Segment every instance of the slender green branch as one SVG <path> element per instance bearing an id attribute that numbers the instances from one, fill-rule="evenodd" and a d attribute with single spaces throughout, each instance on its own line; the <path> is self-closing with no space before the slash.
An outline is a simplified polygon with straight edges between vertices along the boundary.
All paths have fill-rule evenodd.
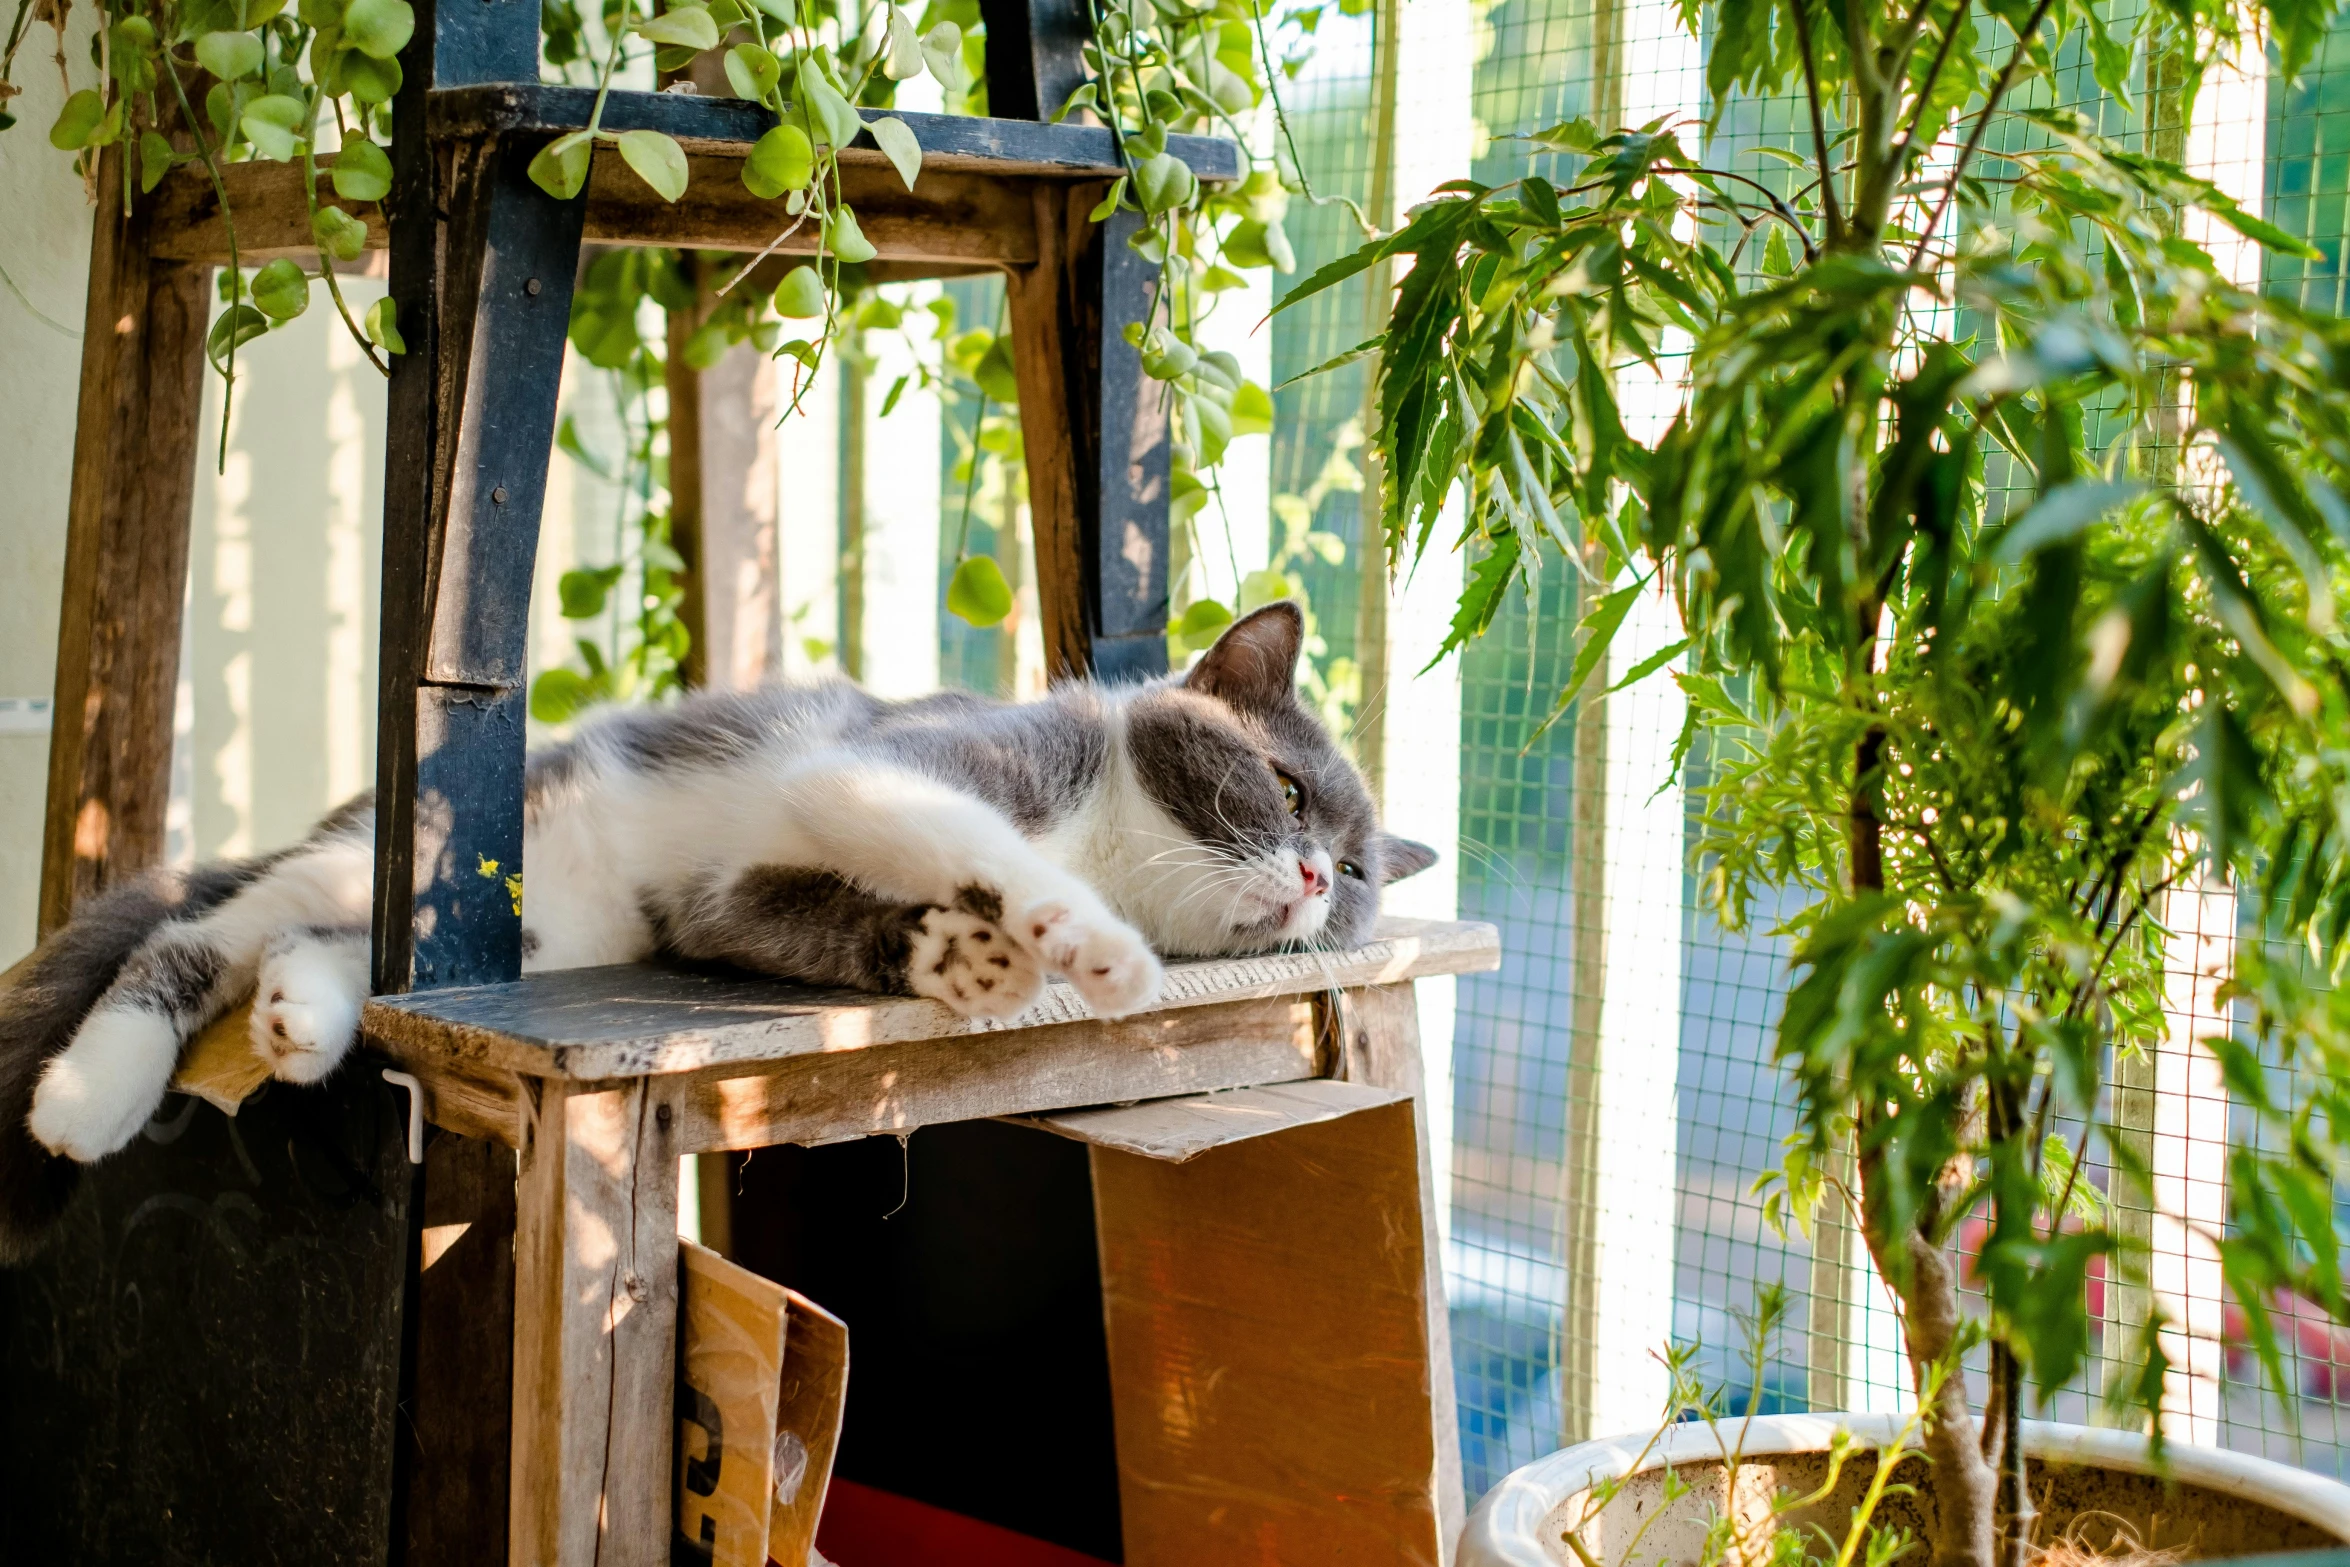
<path id="1" fill-rule="evenodd" d="M 1830 174 L 1830 152 L 1824 125 L 1823 107 L 1809 20 L 1810 0 L 1789 0 L 1794 19 L 1805 82 L 1807 107 L 1815 148 L 1816 162 L 1820 172 L 1827 242 L 1833 246 L 1842 235 L 1843 219 Z"/>
<path id="2" fill-rule="evenodd" d="M 2017 71 L 2052 4 L 2052 0 L 2038 0 L 2019 35 L 2017 45 L 2001 69 L 1945 183 L 1942 196 L 1921 232 L 1908 264 L 1912 272 L 1922 265 L 1933 236 L 1954 200 L 1970 164 L 1980 148 L 1989 124 L 2014 80 Z"/>

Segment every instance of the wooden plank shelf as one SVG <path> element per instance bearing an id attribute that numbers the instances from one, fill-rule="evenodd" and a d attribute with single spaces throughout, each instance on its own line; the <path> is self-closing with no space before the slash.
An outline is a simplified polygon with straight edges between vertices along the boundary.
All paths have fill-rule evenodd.
<path id="1" fill-rule="evenodd" d="M 923 167 L 911 192 L 868 134 L 840 154 L 840 194 L 857 212 L 861 229 L 895 277 L 1031 267 L 1039 260 L 1036 188 L 1114 179 L 1120 169 L 1106 128 L 903 113 L 924 151 Z M 608 145 L 597 149 L 586 192 L 584 242 L 633 245 L 814 255 L 819 234 L 812 223 L 775 245 L 792 221 L 779 201 L 755 197 L 740 181 L 740 166 L 775 117 L 748 101 L 663 93 L 614 92 L 603 125 L 609 130 L 658 129 L 674 135 L 689 151 L 689 188 L 677 203 L 662 202 Z M 437 90 L 430 97 L 433 134 L 449 139 L 534 138 L 584 126 L 594 95 L 584 88 L 491 85 Z M 302 173 L 298 164 L 253 161 L 222 170 L 241 260 L 247 266 L 279 257 L 316 258 Z M 218 193 L 202 167 L 178 168 L 157 188 L 148 254 L 173 261 L 226 264 L 230 247 Z M 1242 172 L 1237 147 L 1219 138 L 1177 136 L 1168 145 L 1203 180 L 1232 180 Z M 343 201 L 322 178 L 317 197 L 364 222 L 369 251 L 388 248 L 389 230 L 382 204 Z"/>
<path id="2" fill-rule="evenodd" d="M 726 972 L 703 972 L 644 964 L 546 972 L 511 982 L 382 996 L 368 1002 L 363 1025 L 370 1042 L 407 1059 L 435 1057 L 529 1076 L 587 1081 L 678 1073 L 919 1041 L 957 1039 L 1094 1021 L 1089 1007 L 1067 984 L 1055 980 L 1035 1007 L 1008 1023 L 963 1019 L 935 1000 L 810 988 Z M 1495 968 L 1499 961 L 1498 932 L 1488 924 L 1388 919 L 1370 944 L 1340 953 L 1285 953 L 1169 964 L 1164 995 L 1144 1016 Z"/>
<path id="3" fill-rule="evenodd" d="M 864 108 L 866 120 L 895 116 L 911 129 L 924 154 L 923 168 L 973 168 L 997 174 L 1112 179 L 1122 170 L 1112 133 L 1105 127 Z M 596 93 L 585 87 L 502 83 L 434 90 L 429 99 L 428 130 L 436 140 L 511 134 L 556 134 L 586 128 Z M 668 133 L 689 150 L 746 152 L 778 120 L 767 108 L 747 100 L 683 93 L 614 90 L 606 103 L 601 127 L 612 132 L 645 129 Z M 1167 148 L 1205 181 L 1231 181 L 1242 175 L 1238 145 L 1221 137 L 1171 135 Z M 842 163 L 884 161 L 869 132 L 843 151 Z"/>

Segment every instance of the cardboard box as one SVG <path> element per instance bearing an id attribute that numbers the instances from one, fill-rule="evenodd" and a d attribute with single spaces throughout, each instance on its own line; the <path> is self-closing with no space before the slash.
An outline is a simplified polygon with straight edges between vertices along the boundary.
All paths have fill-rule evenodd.
<path id="1" fill-rule="evenodd" d="M 690 1241 L 681 1241 L 675 1562 L 725 1567 L 758 1567 L 772 1559 L 795 1567 L 808 1561 L 838 1441 L 847 1376 L 847 1326 L 813 1302 Z"/>

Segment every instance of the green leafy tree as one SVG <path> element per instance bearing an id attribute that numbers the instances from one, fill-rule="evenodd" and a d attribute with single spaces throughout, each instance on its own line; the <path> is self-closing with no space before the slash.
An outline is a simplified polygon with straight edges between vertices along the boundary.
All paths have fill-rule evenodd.
<path id="1" fill-rule="evenodd" d="M 2332 1196 L 2350 1126 L 2350 1001 L 2325 984 L 2350 958 L 2350 653 L 2335 606 L 2350 556 L 2350 325 L 2238 286 L 2190 236 L 2224 228 L 2281 251 L 2302 247 L 2169 159 L 2163 134 L 2116 140 L 2056 102 L 2058 60 L 2085 60 L 2107 99 L 2174 127 L 2222 50 L 2270 47 L 2288 78 L 2305 65 L 2330 20 L 2326 5 L 2169 0 L 2128 17 L 2078 0 L 1918 0 L 1889 7 L 1790 0 L 1691 0 L 1714 105 L 1794 93 L 1798 117 L 1768 180 L 1706 162 L 1702 126 L 1557 127 L 1534 138 L 1576 171 L 1492 188 L 1467 182 L 1289 295 L 1288 306 L 1390 257 L 1411 259 L 1377 350 L 1379 503 L 1395 560 L 1432 545 L 1473 552 L 1452 641 L 1474 637 L 1545 562 L 1582 575 L 1581 652 L 1559 710 L 1574 701 L 1637 593 L 1668 594 L 1683 620 L 1690 747 L 1709 758 L 1696 844 L 1703 895 L 1733 928 L 1762 908 L 1785 910 L 1797 971 L 1774 1044 L 1800 1112 L 1772 1203 L 1797 1217 L 1846 1201 L 1900 1304 L 1939 1500 L 1936 1567 L 2021 1563 L 2029 1525 L 2017 1420 L 2081 1372 L 2093 1343 L 2084 1285 L 2092 1260 L 2142 1280 L 2146 1263 L 2083 1170 L 2101 1162 L 2142 1195 L 2150 1175 L 2101 1091 L 2112 1062 L 2148 1051 L 2162 1031 L 2163 894 L 2193 875 L 2235 877 L 2271 939 L 2246 945 L 2230 994 L 2251 1001 L 2252 1037 L 2206 1040 L 2264 1136 L 2232 1151 L 2229 1233 L 2213 1237 L 2273 1382 L 2285 1389 L 2267 1305 L 2285 1287 L 2345 1314 Z M 2137 1367 L 2122 1391 L 2152 1420 L 2163 1376 L 2157 1322 L 2105 1352 Z M 1669 426 L 1636 440 L 1618 409 L 1628 375 L 1681 387 Z M 1975 1271 L 1985 1309 L 1963 1306 L 1955 1234 L 1974 1213 L 1988 1216 Z M 1955 1369 L 1980 1345 L 1990 1374 L 1979 1418 Z M 1465 535 L 1433 538 L 1443 501 L 1464 490 Z"/>

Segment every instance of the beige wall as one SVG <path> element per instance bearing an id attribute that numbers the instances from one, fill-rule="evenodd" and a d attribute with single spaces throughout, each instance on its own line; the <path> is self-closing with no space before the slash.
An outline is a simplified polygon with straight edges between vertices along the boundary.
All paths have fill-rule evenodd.
<path id="1" fill-rule="evenodd" d="M 10 105 L 21 123 L 0 137 L 0 267 L 24 297 L 0 283 L 0 698 L 50 698 L 53 686 L 55 644 L 89 239 L 89 216 L 81 184 L 45 137 L 64 96 L 46 49 L 47 28 L 38 28 L 21 53 L 16 76 L 26 91 Z M 0 966 L 15 961 L 33 942 L 46 762 L 46 734 L 0 729 Z M 68 58 L 85 62 L 75 86 L 87 85 L 88 7 L 74 8 Z"/>
<path id="2" fill-rule="evenodd" d="M 323 287 L 305 314 L 240 352 L 225 466 L 218 451 L 224 387 L 208 374 L 194 501 L 170 850 L 176 860 L 245 855 L 296 839 L 327 808 L 373 784 L 385 381 L 353 344 Z M 381 281 L 351 277 L 342 284 L 355 314 L 383 293 Z"/>

